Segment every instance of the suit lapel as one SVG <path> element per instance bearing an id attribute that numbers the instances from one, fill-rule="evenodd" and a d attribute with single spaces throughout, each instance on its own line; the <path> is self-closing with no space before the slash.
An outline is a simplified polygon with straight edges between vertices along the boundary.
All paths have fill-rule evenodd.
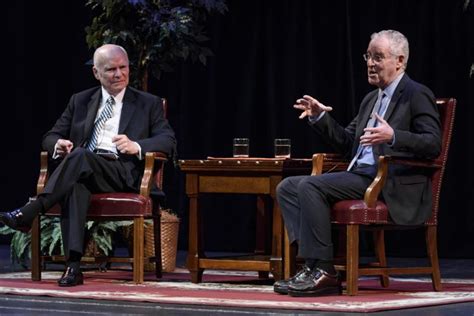
<path id="1" fill-rule="evenodd" d="M 120 121 L 118 134 L 124 134 L 124 132 L 128 125 L 131 119 L 136 108 L 135 101 L 136 97 L 132 90 L 128 88 L 127 89 L 124 96 Z"/>
<path id="2" fill-rule="evenodd" d="M 404 74 L 393 94 L 385 114 L 384 116 L 384 120 L 388 121 L 390 118 L 394 110 L 396 105 L 399 101 L 400 98 L 407 83 L 410 79 L 409 79 L 408 75 Z"/>

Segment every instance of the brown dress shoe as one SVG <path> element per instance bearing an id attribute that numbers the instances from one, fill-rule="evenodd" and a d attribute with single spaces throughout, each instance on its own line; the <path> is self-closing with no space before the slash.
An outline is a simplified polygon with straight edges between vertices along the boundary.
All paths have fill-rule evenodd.
<path id="1" fill-rule="evenodd" d="M 310 275 L 312 271 L 311 270 L 310 268 L 305 265 L 303 268 L 292 277 L 288 279 L 276 281 L 274 284 L 274 292 L 281 294 L 288 294 L 288 289 L 290 284 L 298 282 L 305 279 L 307 274 Z"/>
<path id="2" fill-rule="evenodd" d="M 81 271 L 68 267 L 67 268 L 65 272 L 64 272 L 62 276 L 58 281 L 58 285 L 61 287 L 70 287 L 83 284 L 83 275 Z"/>
<path id="3" fill-rule="evenodd" d="M 300 279 L 299 282 L 291 283 L 288 287 L 288 295 L 298 297 L 313 296 L 338 295 L 342 293 L 341 281 L 338 273 L 332 275 L 327 272 L 322 270 L 316 267 L 311 273 L 304 275 L 304 279 Z"/>

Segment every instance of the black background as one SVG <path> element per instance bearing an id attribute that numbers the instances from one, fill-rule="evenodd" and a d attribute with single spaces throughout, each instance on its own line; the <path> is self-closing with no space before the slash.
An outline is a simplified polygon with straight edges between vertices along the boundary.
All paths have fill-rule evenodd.
<path id="1" fill-rule="evenodd" d="M 441 257 L 473 258 L 474 212 L 473 167 L 474 131 L 472 127 L 474 99 L 474 78 L 469 78 L 470 65 L 474 60 L 474 2 L 463 12 L 464 0 L 408 0 L 314 1 L 310 0 L 252 1 L 230 0 L 228 4 L 229 10 L 225 15 L 213 16 L 208 21 L 209 46 L 215 54 L 205 66 L 184 62 L 178 65 L 173 73 L 165 73 L 159 81 L 152 80 L 149 91 L 170 100 L 169 119 L 177 134 L 179 159 L 201 159 L 207 156 L 230 156 L 233 137 L 249 137 L 251 142 L 251 156 L 272 157 L 274 138 L 292 138 L 292 157 L 310 157 L 313 152 L 332 150 L 312 133 L 305 122 L 298 120 L 299 113 L 291 107 L 293 102 L 304 94 L 309 94 L 335 109 L 332 114 L 344 125 L 355 115 L 362 97 L 373 88 L 367 84 L 365 63 L 362 58 L 372 33 L 384 29 L 396 29 L 405 34 L 410 42 L 410 55 L 407 72 L 412 78 L 430 87 L 437 97 L 455 97 L 458 101 L 454 133 L 443 188 L 440 208 L 439 241 Z M 16 1 L 2 2 L 2 40 L 3 80 L 0 118 L 2 193 L 0 209 L 7 210 L 20 206 L 34 193 L 38 172 L 41 138 L 63 111 L 71 94 L 96 85 L 90 67 L 85 65 L 94 52 L 86 46 L 84 29 L 91 21 L 91 12 L 82 1 Z M 254 197 L 223 197 L 203 199 L 205 210 L 206 250 L 242 251 L 252 250 L 255 226 L 252 208 Z M 179 248 L 187 248 L 187 200 L 184 194 L 184 176 L 170 165 L 167 170 L 166 188 L 169 206 L 182 217 Z M 406 232 L 388 235 L 388 255 L 424 255 L 423 243 L 415 241 L 414 237 L 422 237 L 421 232 Z"/>

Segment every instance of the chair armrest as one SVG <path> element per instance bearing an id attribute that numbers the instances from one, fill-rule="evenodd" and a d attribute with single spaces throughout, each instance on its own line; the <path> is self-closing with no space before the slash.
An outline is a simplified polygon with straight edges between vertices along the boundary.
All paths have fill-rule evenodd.
<path id="1" fill-rule="evenodd" d="M 311 175 L 319 175 L 325 172 L 336 171 L 340 171 L 347 170 L 348 164 L 349 166 L 349 161 L 339 154 L 331 153 L 315 153 L 312 158 L 312 170 Z"/>
<path id="2" fill-rule="evenodd" d="M 364 197 L 365 204 L 369 207 L 375 207 L 378 197 L 386 181 L 388 173 L 388 164 L 389 158 L 386 156 L 379 156 L 378 163 L 378 168 L 377 173 L 373 181 L 366 190 Z"/>
<path id="3" fill-rule="evenodd" d="M 145 155 L 145 166 L 143 176 L 141 181 L 140 190 L 140 195 L 148 197 L 150 194 L 154 178 L 158 171 L 163 169 L 164 163 L 168 160 L 166 154 L 159 152 L 147 152 Z M 161 177 L 157 180 L 161 183 L 162 179 L 162 173 L 157 176 Z"/>
<path id="4" fill-rule="evenodd" d="M 420 159 L 409 158 L 405 157 L 385 156 L 379 156 L 378 163 L 378 168 L 376 176 L 371 184 L 367 189 L 364 195 L 364 200 L 368 207 L 374 207 L 380 193 L 385 183 L 386 179 L 388 175 L 388 164 L 399 164 L 418 167 L 433 168 L 437 169 L 442 168 L 442 163 L 436 160 Z"/>
<path id="5" fill-rule="evenodd" d="M 37 195 L 41 194 L 44 189 L 45 186 L 48 178 L 48 152 L 43 150 L 40 154 L 40 166 L 39 179 L 38 177 L 36 192 L 37 190 Z"/>

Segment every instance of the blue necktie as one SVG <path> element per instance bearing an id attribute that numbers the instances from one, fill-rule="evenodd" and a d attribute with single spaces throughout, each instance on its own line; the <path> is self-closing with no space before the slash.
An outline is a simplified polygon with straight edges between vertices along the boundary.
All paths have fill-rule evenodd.
<path id="1" fill-rule="evenodd" d="M 104 126 L 106 121 L 112 117 L 113 109 L 115 102 L 114 97 L 110 96 L 105 103 L 105 106 L 103 110 L 97 120 L 95 121 L 93 130 L 91 138 L 87 146 L 88 150 L 92 151 L 96 148 L 99 136 Z"/>
<path id="2" fill-rule="evenodd" d="M 375 113 L 379 114 L 380 116 L 383 112 L 383 102 L 384 98 L 386 95 L 382 92 L 379 96 L 374 107 L 370 118 L 366 126 L 369 127 L 375 127 L 377 124 L 377 118 L 375 117 Z M 362 152 L 364 147 L 359 144 L 358 149 L 355 155 L 351 161 L 347 169 L 348 172 L 355 164 Z"/>

